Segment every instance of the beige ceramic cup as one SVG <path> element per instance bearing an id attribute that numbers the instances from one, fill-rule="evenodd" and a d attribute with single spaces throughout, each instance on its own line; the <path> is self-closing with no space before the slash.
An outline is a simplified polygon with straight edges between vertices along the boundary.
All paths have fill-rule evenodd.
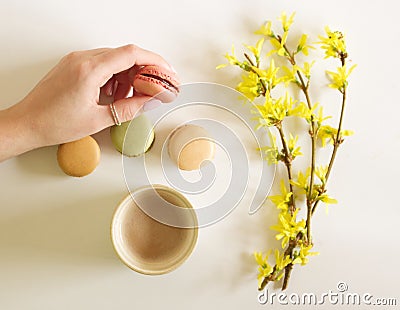
<path id="1" fill-rule="evenodd" d="M 144 186 L 136 190 L 125 198 L 119 205 L 116 210 L 113 217 L 111 227 L 111 235 L 114 248 L 117 254 L 123 263 L 133 270 L 143 274 L 154 275 L 167 273 L 179 267 L 191 254 L 196 244 L 198 235 L 197 220 L 196 214 L 188 200 L 181 194 L 171 188 L 161 185 Z M 145 205 L 146 201 L 153 202 L 156 195 L 173 205 L 182 208 L 186 208 L 190 210 L 181 221 L 183 227 L 187 226 L 191 228 L 182 228 L 170 226 L 159 222 L 148 215 L 137 205 L 136 201 L 141 201 L 141 205 Z"/>

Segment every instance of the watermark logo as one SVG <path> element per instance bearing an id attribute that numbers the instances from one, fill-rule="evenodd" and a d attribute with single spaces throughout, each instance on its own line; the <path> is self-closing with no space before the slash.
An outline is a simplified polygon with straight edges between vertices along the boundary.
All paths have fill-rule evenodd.
<path id="1" fill-rule="evenodd" d="M 337 283 L 336 290 L 330 290 L 327 292 L 319 294 L 311 293 L 301 293 L 303 294 L 294 293 L 288 294 L 284 292 L 269 292 L 268 288 L 265 288 L 262 292 L 258 294 L 258 302 L 263 305 L 271 305 L 275 304 L 284 305 L 313 305 L 315 306 L 328 304 L 335 305 L 353 305 L 364 306 L 362 305 L 397 306 L 398 302 L 396 298 L 375 298 L 371 293 L 357 293 L 349 292 L 349 285 L 345 282 L 341 281 Z"/>
<path id="2" fill-rule="evenodd" d="M 342 281 L 338 282 L 337 286 L 337 290 L 342 293 L 347 291 L 348 289 L 348 285 L 344 282 L 340 282 Z"/>
<path id="3" fill-rule="evenodd" d="M 194 206 L 198 222 L 198 228 L 213 224 L 222 219 L 235 209 L 246 195 L 246 204 L 250 214 L 255 213 L 264 202 L 270 191 L 275 173 L 276 165 L 268 165 L 260 148 L 269 143 L 268 129 L 256 130 L 257 122 L 251 112 L 256 110 L 255 104 L 244 98 L 242 94 L 229 87 L 212 83 L 193 83 L 180 86 L 180 94 L 174 102 L 162 105 L 156 109 L 146 112 L 146 115 L 154 125 L 155 141 L 150 151 L 137 158 L 123 157 L 123 172 L 128 189 L 131 193 L 137 188 L 154 184 L 161 184 L 166 185 L 184 194 Z M 168 155 L 168 142 L 172 132 L 179 127 L 187 124 L 200 126 L 208 132 L 216 148 L 214 160 L 206 163 L 197 171 L 181 171 Z M 156 220 L 171 226 L 182 227 L 181 219 L 186 217 L 190 210 L 177 207 L 161 198 L 157 202 L 157 208 L 146 208 L 141 201 L 135 201 L 143 211 Z M 129 126 L 128 131 L 134 129 Z"/>

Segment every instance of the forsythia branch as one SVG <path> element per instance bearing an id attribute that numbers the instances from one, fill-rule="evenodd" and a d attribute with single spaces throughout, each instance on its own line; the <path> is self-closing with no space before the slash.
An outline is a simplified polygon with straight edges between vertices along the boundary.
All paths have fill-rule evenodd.
<path id="1" fill-rule="evenodd" d="M 314 62 L 304 62 L 301 66 L 296 56 L 301 53 L 309 57 L 309 50 L 316 48 L 307 42 L 309 36 L 302 34 L 299 38 L 297 46 L 293 49 L 289 48 L 287 43 L 289 32 L 294 20 L 294 13 L 288 16 L 284 11 L 280 17 L 282 34 L 275 34 L 270 21 L 262 25 L 256 33 L 263 37 L 253 46 L 244 45 L 253 54 L 244 53 L 244 61 L 238 60 L 232 47 L 232 53 L 224 55 L 229 63 L 242 69 L 245 73 L 236 89 L 252 101 L 259 97 L 264 97 L 265 103 L 256 105 L 256 110 L 252 111 L 258 121 L 258 129 L 263 128 L 276 127 L 282 149 L 277 146 L 275 135 L 270 134 L 272 145 L 260 148 L 265 152 L 269 163 L 283 162 L 287 171 L 287 182 L 281 179 L 281 194 L 268 197 L 280 211 L 277 225 L 270 228 L 277 232 L 276 239 L 281 241 L 281 249 L 274 249 L 274 261 L 272 265 L 270 256 L 272 249 L 265 254 L 256 251 L 255 256 L 258 266 L 258 289 L 263 289 L 270 282 L 283 280 L 282 290 L 287 288 L 294 265 L 298 264 L 305 265 L 310 257 L 318 253 L 309 251 L 314 247 L 311 232 L 312 217 L 320 201 L 326 203 L 336 203 L 336 200 L 328 196 L 326 188 L 339 147 L 350 131 L 342 129 L 347 96 L 348 78 L 355 66 L 347 69 L 346 62 L 348 55 L 343 33 L 336 31 L 331 31 L 329 27 L 325 27 L 325 36 L 319 36 L 319 46 L 325 53 L 325 58 L 337 58 L 341 65 L 336 72 L 326 71 L 331 81 L 330 87 L 339 91 L 343 95 L 338 127 L 334 128 L 324 123 L 329 117 L 324 116 L 321 106 L 312 103 L 310 91 L 311 69 Z M 311 155 L 309 168 L 298 171 L 297 176 L 293 175 L 293 162 L 297 156 L 302 155 L 301 148 L 297 143 L 299 136 L 289 133 L 289 140 L 283 126 L 287 118 L 292 116 L 303 118 L 308 124 L 308 134 L 311 140 Z M 317 166 L 316 148 L 318 139 L 325 146 L 327 142 L 332 144 L 332 152 L 327 166 Z M 276 85 L 283 84 L 287 91 L 290 83 L 297 85 L 300 89 L 305 102 L 290 95 L 288 91 L 283 95 L 276 95 Z M 269 66 L 262 67 L 261 57 L 266 39 L 271 43 L 272 48 L 266 56 L 270 59 Z M 281 74 L 280 67 L 275 66 L 274 57 L 283 57 L 290 63 L 291 67 L 282 66 L 286 74 Z M 304 196 L 306 212 L 305 219 L 297 215 L 302 207 L 299 203 Z M 216 68 L 222 68 L 225 64 Z"/>

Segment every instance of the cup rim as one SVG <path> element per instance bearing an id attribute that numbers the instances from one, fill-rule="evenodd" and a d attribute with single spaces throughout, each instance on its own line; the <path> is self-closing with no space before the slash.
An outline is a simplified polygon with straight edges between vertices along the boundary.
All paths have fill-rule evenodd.
<path id="1" fill-rule="evenodd" d="M 152 184 L 150 185 L 145 185 L 137 188 L 122 199 L 120 203 L 117 206 L 113 214 L 110 229 L 111 239 L 114 250 L 117 256 L 122 263 L 132 270 L 145 275 L 159 275 L 168 273 L 176 269 L 184 263 L 192 253 L 197 243 L 198 237 L 198 222 L 196 214 L 192 205 L 184 195 L 172 188 L 161 184 Z M 158 269 L 142 268 L 125 260 L 120 250 L 121 246 L 117 243 L 115 232 L 116 222 L 120 213 L 127 203 L 136 195 L 148 189 L 162 190 L 174 195 L 184 203 L 183 207 L 192 209 L 193 219 L 195 226 L 190 228 L 180 228 L 182 229 L 193 230 L 191 243 L 185 248 L 185 254 L 181 256 L 175 264 Z"/>

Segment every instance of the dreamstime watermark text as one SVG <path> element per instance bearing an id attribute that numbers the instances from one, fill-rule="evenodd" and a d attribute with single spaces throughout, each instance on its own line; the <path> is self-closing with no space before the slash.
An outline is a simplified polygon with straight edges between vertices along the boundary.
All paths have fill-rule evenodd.
<path id="1" fill-rule="evenodd" d="M 397 306 L 398 302 L 397 298 L 375 298 L 371 293 L 353 293 L 348 291 L 349 288 L 346 282 L 338 282 L 336 290 L 330 290 L 327 292 L 319 294 L 311 293 L 304 293 L 300 294 L 296 293 L 292 293 L 288 294 L 284 292 L 269 292 L 267 287 L 258 295 L 258 302 L 264 305 L 268 304 L 273 305 L 273 304 L 286 305 L 322 305 L 326 304 L 337 305 L 362 305 L 385 306 Z"/>

